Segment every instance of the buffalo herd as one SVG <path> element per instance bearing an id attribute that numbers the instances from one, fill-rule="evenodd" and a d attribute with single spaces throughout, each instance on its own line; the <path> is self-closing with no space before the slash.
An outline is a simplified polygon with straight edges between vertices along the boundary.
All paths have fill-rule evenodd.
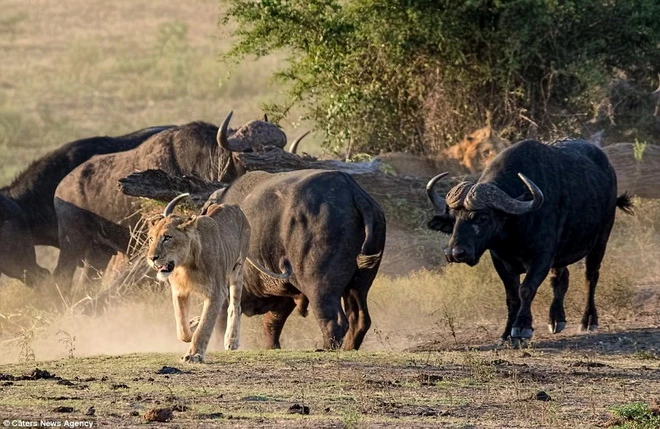
<path id="1" fill-rule="evenodd" d="M 237 157 L 262 149 L 283 151 L 288 138 L 275 124 L 255 120 L 237 129 L 230 129 L 231 112 L 220 127 L 204 122 L 146 128 L 120 137 L 95 137 L 68 143 L 35 161 L 8 186 L 0 189 L 0 273 L 21 280 L 28 286 L 48 290 L 56 288 L 65 296 L 71 293 L 76 268 L 83 267 L 81 282 L 92 277 L 90 272 L 103 272 L 114 255 L 132 256 L 137 250 L 130 244 L 140 232 L 141 219 L 145 216 L 144 199 L 123 194 L 117 181 L 137 171 L 156 169 L 175 177 L 188 177 L 227 184 L 212 194 L 200 214 L 215 203 L 239 206 L 250 223 L 249 255 L 267 270 L 278 271 L 284 258 L 290 262 L 291 274 L 283 280 L 267 276 L 252 265 L 245 265 L 241 306 L 243 315 L 262 315 L 267 348 L 279 348 L 283 324 L 295 309 L 305 316 L 310 308 L 322 332 L 324 348 L 358 349 L 371 326 L 367 297 L 382 260 L 386 237 L 386 219 L 380 204 L 346 172 L 315 169 L 278 172 L 247 171 Z M 498 155 L 485 154 L 488 164 L 475 182 L 461 181 L 442 197 L 434 188 L 448 173 L 439 174 L 428 182 L 426 190 L 435 212 L 428 227 L 451 235 L 444 254 L 448 262 L 476 265 L 487 249 L 504 286 L 508 313 L 501 340 L 518 347 L 533 336 L 531 304 L 539 286 L 549 274 L 554 295 L 547 324 L 551 333 L 559 333 L 565 326 L 564 297 L 568 287 L 569 265 L 585 258 L 588 296 L 581 324 L 583 330 L 597 329 L 598 319 L 594 298 L 601 265 L 617 208 L 629 213 L 633 208 L 628 194 L 618 194 L 616 175 L 602 149 L 578 138 L 549 144 L 528 140 L 505 147 Z M 36 263 L 35 244 L 60 248 L 57 266 L 52 274 Z M 300 138 L 290 146 L 295 150 Z"/>

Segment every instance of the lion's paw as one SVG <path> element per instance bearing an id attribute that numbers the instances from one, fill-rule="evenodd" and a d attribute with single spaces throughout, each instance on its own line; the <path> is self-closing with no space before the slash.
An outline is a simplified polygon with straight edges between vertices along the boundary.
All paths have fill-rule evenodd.
<path id="1" fill-rule="evenodd" d="M 231 338 L 226 341 L 225 344 L 225 350 L 237 350 L 239 347 L 239 339 L 235 338 Z"/>
<path id="2" fill-rule="evenodd" d="M 192 363 L 204 363 L 204 356 L 199 353 L 195 353 L 197 354 L 188 354 L 182 357 L 181 360 L 185 362 Z"/>

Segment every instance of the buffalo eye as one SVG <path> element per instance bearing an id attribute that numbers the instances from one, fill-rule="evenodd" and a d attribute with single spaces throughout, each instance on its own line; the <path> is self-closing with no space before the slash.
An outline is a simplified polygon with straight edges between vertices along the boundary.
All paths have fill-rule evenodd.
<path id="1" fill-rule="evenodd" d="M 485 213 L 475 212 L 471 212 L 469 216 L 470 220 L 474 220 L 473 221 L 478 224 L 482 224 L 487 223 L 488 219 L 488 217 Z"/>
<path id="2" fill-rule="evenodd" d="M 163 236 L 163 242 L 165 242 L 169 241 L 172 237 L 168 235 L 164 235 L 166 236 Z"/>

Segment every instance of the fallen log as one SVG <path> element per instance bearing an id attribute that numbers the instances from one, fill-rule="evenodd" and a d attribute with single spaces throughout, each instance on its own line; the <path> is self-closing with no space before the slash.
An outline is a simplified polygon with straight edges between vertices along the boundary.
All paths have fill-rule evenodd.
<path id="1" fill-rule="evenodd" d="M 162 170 L 156 169 L 150 169 L 144 171 L 133 173 L 123 178 L 119 179 L 119 189 L 126 195 L 151 199 L 163 202 L 168 202 L 181 193 L 187 193 L 191 194 L 191 198 L 197 207 L 201 207 L 211 194 L 216 190 L 227 186 L 224 182 L 208 181 L 192 176 L 184 176 L 178 177 L 170 175 Z"/>

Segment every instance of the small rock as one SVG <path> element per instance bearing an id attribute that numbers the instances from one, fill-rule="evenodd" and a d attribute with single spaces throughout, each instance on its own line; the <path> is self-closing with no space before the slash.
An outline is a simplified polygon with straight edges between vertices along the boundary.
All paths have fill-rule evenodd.
<path id="1" fill-rule="evenodd" d="M 296 414 L 307 415 L 311 412 L 308 406 L 300 406 L 302 405 L 296 403 L 289 407 L 288 412 L 290 414 Z"/>
<path id="2" fill-rule="evenodd" d="M 85 415 L 90 416 L 94 416 L 95 414 L 95 408 L 94 406 L 90 406 L 85 413 Z"/>
<path id="3" fill-rule="evenodd" d="M 28 377 L 31 379 L 35 380 L 44 379 L 51 379 L 56 377 L 47 371 L 36 368 L 36 369 L 31 372 Z"/>
<path id="4" fill-rule="evenodd" d="M 160 374 L 180 374 L 184 373 L 183 371 L 175 367 L 165 366 L 163 366 L 163 367 L 155 373 Z"/>
<path id="5" fill-rule="evenodd" d="M 420 373 L 418 376 L 418 380 L 419 380 L 421 385 L 434 385 L 438 382 L 443 380 L 443 376 L 439 375 L 430 374 L 424 373 Z"/>
<path id="6" fill-rule="evenodd" d="M 531 354 L 527 352 L 524 352 L 521 354 L 521 358 L 527 358 L 531 357 Z"/>
<path id="7" fill-rule="evenodd" d="M 1 384 L 4 387 L 12 386 L 14 383 L 11 381 L 6 381 Z"/>
<path id="8" fill-rule="evenodd" d="M 541 401 L 551 401 L 552 399 L 547 393 L 543 391 L 539 391 L 534 395 L 534 399 Z"/>
<path id="9" fill-rule="evenodd" d="M 660 399 L 651 399 L 649 403 L 649 412 L 654 416 L 660 416 Z"/>
<path id="10" fill-rule="evenodd" d="M 110 387 L 114 390 L 121 389 L 127 389 L 129 388 L 126 384 L 120 383 L 122 384 L 114 384 Z"/>
<path id="11" fill-rule="evenodd" d="M 223 413 L 219 412 L 214 413 L 202 414 L 197 415 L 197 419 L 220 419 L 224 418 L 224 417 Z M 232 418 L 232 416 L 228 416 L 228 420 Z"/>
<path id="12" fill-rule="evenodd" d="M 57 382 L 58 385 L 72 386 L 75 384 L 69 380 L 65 379 L 62 379 L 58 381 Z"/>
<path id="13" fill-rule="evenodd" d="M 130 414 L 130 416 L 136 417 L 139 416 L 139 412 L 137 411 L 132 411 Z"/>
<path id="14" fill-rule="evenodd" d="M 147 411 L 144 416 L 144 419 L 149 422 L 155 421 L 158 422 L 166 422 L 172 420 L 173 412 L 171 408 L 155 408 Z"/>
<path id="15" fill-rule="evenodd" d="M 185 405 L 181 404 L 177 404 L 172 407 L 172 409 L 173 411 L 182 412 L 188 411 L 190 409 Z"/>
<path id="16" fill-rule="evenodd" d="M 69 406 L 59 406 L 53 409 L 54 412 L 66 413 L 70 413 L 74 411 L 74 408 Z"/>

